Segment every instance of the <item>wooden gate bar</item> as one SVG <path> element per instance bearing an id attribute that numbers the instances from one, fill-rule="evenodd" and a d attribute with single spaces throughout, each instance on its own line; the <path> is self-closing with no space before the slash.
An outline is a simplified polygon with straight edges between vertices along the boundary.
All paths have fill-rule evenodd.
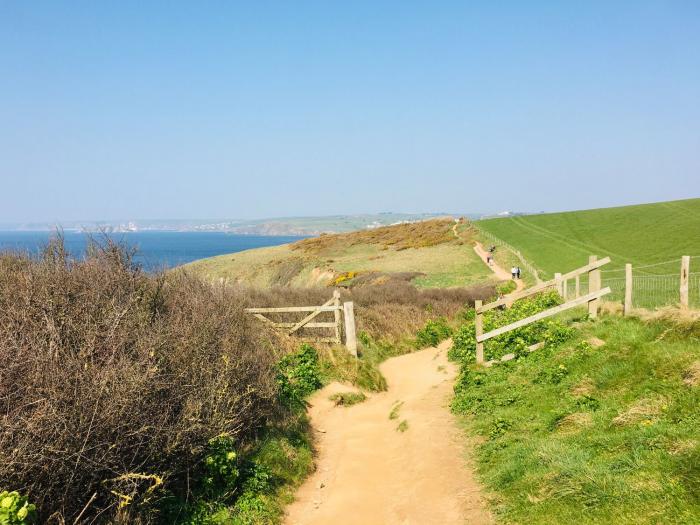
<path id="1" fill-rule="evenodd" d="M 611 293 L 611 289 L 607 287 L 603 289 L 580 297 L 563 304 L 510 324 L 499 328 L 485 334 L 476 337 L 478 343 L 480 343 L 508 332 L 527 325 L 534 322 L 551 316 L 574 307 L 597 300 L 604 295 Z"/>
<path id="2" fill-rule="evenodd" d="M 275 328 L 286 329 L 288 334 L 292 335 L 303 328 L 330 329 L 334 330 L 333 337 L 308 337 L 307 339 L 319 342 L 342 343 L 342 324 L 345 323 L 345 346 L 357 358 L 357 345 L 353 302 L 347 302 L 341 305 L 340 300 L 340 291 L 334 290 L 333 297 L 320 306 L 267 307 L 258 307 L 246 308 L 245 311 L 265 323 Z M 309 313 L 299 322 L 276 322 L 269 318 L 265 314 L 292 313 Z M 323 312 L 334 312 L 334 322 L 313 322 L 313 319 Z"/>
<path id="3" fill-rule="evenodd" d="M 297 323 L 290 329 L 288 333 L 291 334 L 295 332 L 301 328 L 305 325 L 310 321 L 321 313 L 321 308 L 329 306 L 334 302 L 334 298 L 332 298 L 329 300 L 320 307 Z"/>
<path id="4" fill-rule="evenodd" d="M 503 305 L 511 304 L 515 301 L 543 291 L 548 288 L 557 286 L 557 279 L 553 279 L 534 286 L 528 289 L 510 294 L 500 299 L 477 308 L 477 312 L 485 312 Z M 590 263 L 584 266 L 561 275 L 561 279 L 577 278 L 581 275 L 601 267 L 611 261 L 610 256 Z"/>

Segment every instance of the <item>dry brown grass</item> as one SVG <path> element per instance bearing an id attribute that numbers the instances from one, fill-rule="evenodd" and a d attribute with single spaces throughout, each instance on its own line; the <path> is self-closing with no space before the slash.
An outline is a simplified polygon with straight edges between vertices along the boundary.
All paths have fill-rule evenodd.
<path id="1" fill-rule="evenodd" d="M 467 288 L 433 289 L 418 289 L 401 278 L 386 276 L 387 280 L 381 284 L 358 286 L 348 289 L 341 289 L 341 301 L 353 301 L 359 331 L 363 331 L 378 341 L 393 344 L 414 336 L 417 330 L 423 327 L 428 319 L 453 316 L 466 306 L 473 306 L 475 299 L 486 299 L 494 295 L 494 287 L 489 285 L 480 285 Z M 236 295 L 243 297 L 247 305 L 262 307 L 299 306 L 321 305 L 331 297 L 333 291 L 328 288 L 299 288 L 277 287 L 269 289 L 236 288 Z M 299 314 L 283 314 L 277 316 L 274 320 L 283 321 L 299 320 Z M 319 315 L 318 320 L 328 321 L 332 320 L 331 312 Z M 306 335 L 319 335 L 317 331 Z"/>
<path id="2" fill-rule="evenodd" d="M 563 434 L 573 434 L 578 432 L 585 428 L 592 426 L 593 422 L 592 414 L 587 412 L 576 412 L 566 416 L 560 420 L 557 426 L 558 431 Z"/>
<path id="3" fill-rule="evenodd" d="M 327 254 L 331 255 L 340 248 L 361 244 L 379 245 L 386 249 L 402 250 L 410 248 L 423 248 L 451 242 L 458 242 L 451 229 L 455 223 L 452 218 L 443 218 L 417 222 L 383 227 L 342 234 L 325 235 L 296 242 L 291 245 L 291 249 L 314 254 Z"/>
<path id="4" fill-rule="evenodd" d="M 571 394 L 575 397 L 590 396 L 595 392 L 595 385 L 593 381 L 590 377 L 584 377 L 570 389 Z"/>
<path id="5" fill-rule="evenodd" d="M 640 399 L 631 404 L 628 408 L 613 419 L 613 424 L 621 426 L 653 420 L 662 413 L 668 405 L 668 399 L 660 395 L 657 395 Z"/>
<path id="6" fill-rule="evenodd" d="M 258 325 L 243 310 L 244 300 L 181 274 L 166 277 L 145 275 L 131 264 L 129 254 L 114 246 L 94 247 L 88 260 L 78 262 L 69 260 L 60 243 L 55 243 L 39 261 L 12 255 L 0 256 L 0 464 L 0 485 L 29 495 L 39 508 L 41 521 L 72 522 L 87 504 L 83 519 L 109 520 L 125 497 L 133 497 L 133 506 L 158 497 L 162 488 L 185 497 L 210 437 L 229 432 L 243 448 L 263 426 L 286 417 L 279 405 L 275 377 L 276 354 L 284 350 L 285 341 Z"/>
<path id="7" fill-rule="evenodd" d="M 695 361 L 684 371 L 683 378 L 684 383 L 689 386 L 694 387 L 700 385 L 700 361 Z"/>

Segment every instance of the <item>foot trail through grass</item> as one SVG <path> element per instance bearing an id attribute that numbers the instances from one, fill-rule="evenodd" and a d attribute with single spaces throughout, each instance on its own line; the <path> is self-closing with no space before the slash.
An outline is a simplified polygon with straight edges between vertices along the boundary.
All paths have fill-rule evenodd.
<path id="1" fill-rule="evenodd" d="M 309 415 L 317 437 L 317 470 L 299 490 L 296 502 L 289 507 L 286 522 L 291 525 L 302 524 L 429 524 L 482 524 L 491 522 L 478 485 L 467 463 L 464 437 L 448 407 L 457 370 L 447 359 L 447 350 L 452 342 L 446 341 L 439 346 L 389 359 L 380 368 L 388 383 L 388 391 L 370 395 L 366 401 L 349 407 L 338 406 L 328 398 L 335 393 L 348 391 L 348 387 L 335 382 L 318 392 L 310 399 Z"/>

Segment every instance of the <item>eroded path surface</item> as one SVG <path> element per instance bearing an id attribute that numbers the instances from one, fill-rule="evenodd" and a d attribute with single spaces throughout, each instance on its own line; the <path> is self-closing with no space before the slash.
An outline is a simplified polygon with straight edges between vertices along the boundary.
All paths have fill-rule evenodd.
<path id="1" fill-rule="evenodd" d="M 316 471 L 298 491 L 297 500 L 288 509 L 286 523 L 290 525 L 312 524 L 335 525 L 350 524 L 377 525 L 408 524 L 483 524 L 491 522 L 478 486 L 468 465 L 466 441 L 448 407 L 457 368 L 446 357 L 449 341 L 440 346 L 393 358 L 382 364 L 381 370 L 388 382 L 388 392 L 371 395 L 365 402 L 349 407 L 336 406 L 328 398 L 334 393 L 353 389 L 336 383 L 326 387 L 312 396 L 309 414 L 317 436 L 318 457 Z"/>

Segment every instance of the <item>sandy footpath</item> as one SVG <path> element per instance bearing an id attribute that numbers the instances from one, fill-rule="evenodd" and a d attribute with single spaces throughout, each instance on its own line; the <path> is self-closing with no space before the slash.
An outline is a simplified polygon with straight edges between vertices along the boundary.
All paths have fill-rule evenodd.
<path id="1" fill-rule="evenodd" d="M 467 459 L 466 441 L 448 407 L 457 368 L 446 359 L 450 341 L 439 346 L 389 359 L 380 366 L 388 384 L 388 392 L 371 395 L 365 402 L 349 407 L 336 406 L 327 398 L 334 393 L 354 389 L 334 382 L 312 396 L 309 414 L 316 434 L 318 451 L 316 472 L 298 490 L 296 501 L 287 509 L 286 524 L 333 524 L 387 524 L 483 524 L 491 521 Z M 389 415 L 398 404 L 397 417 L 391 420 Z M 397 427 L 405 421 L 408 428 L 402 433 Z"/>

